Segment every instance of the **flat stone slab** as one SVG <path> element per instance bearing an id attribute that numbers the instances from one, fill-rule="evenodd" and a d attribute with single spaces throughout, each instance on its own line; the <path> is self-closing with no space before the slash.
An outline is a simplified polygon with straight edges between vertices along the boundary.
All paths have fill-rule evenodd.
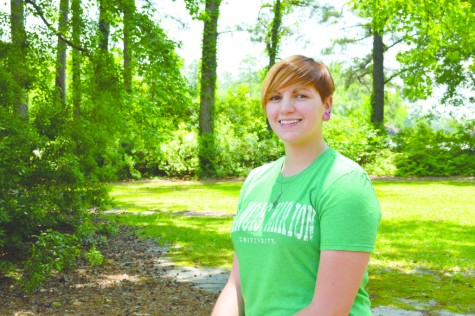
<path id="1" fill-rule="evenodd" d="M 163 277 L 173 278 L 179 282 L 188 282 L 192 283 L 194 287 L 203 289 L 211 292 L 218 293 L 222 290 L 227 281 L 229 276 L 229 272 L 225 270 L 214 268 L 200 269 L 192 267 L 181 267 L 166 271 Z"/>
<path id="2" fill-rule="evenodd" d="M 229 271 L 218 268 L 202 268 L 178 266 L 172 262 L 161 257 L 155 264 L 163 271 L 162 277 L 176 280 L 178 282 L 188 282 L 193 284 L 193 287 L 209 291 L 214 293 L 218 293 L 222 290 L 228 279 L 229 275 Z"/>

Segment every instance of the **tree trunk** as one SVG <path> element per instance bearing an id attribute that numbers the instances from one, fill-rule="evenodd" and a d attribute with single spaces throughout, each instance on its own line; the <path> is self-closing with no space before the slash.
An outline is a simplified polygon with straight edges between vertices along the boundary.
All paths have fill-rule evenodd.
<path id="1" fill-rule="evenodd" d="M 99 50 L 97 55 L 94 61 L 95 65 L 95 76 L 98 92 L 99 93 L 110 90 L 115 83 L 114 75 L 112 70 L 113 64 L 113 58 L 109 51 L 109 41 L 111 22 L 110 24 L 112 14 L 111 9 L 111 3 L 107 0 L 99 0 L 99 32 L 98 36 L 99 40 L 98 46 Z"/>
<path id="2" fill-rule="evenodd" d="M 219 15 L 219 7 L 222 0 L 206 0 L 206 11 L 209 18 L 204 21 L 204 28 L 202 44 L 201 88 L 200 97 L 199 138 L 200 136 L 199 157 L 201 174 L 206 177 L 210 176 L 215 172 L 214 163 L 215 150 L 214 137 L 214 116 L 217 62 L 217 42 L 218 34 L 217 30 Z"/>
<path id="3" fill-rule="evenodd" d="M 28 106 L 27 81 L 25 72 L 27 71 L 26 58 L 26 39 L 24 7 L 24 0 L 11 0 L 11 28 L 12 50 L 13 54 L 10 54 L 10 65 L 13 76 L 19 89 L 16 94 L 13 106 L 14 106 L 14 111 L 23 119 L 28 120 Z"/>
<path id="4" fill-rule="evenodd" d="M 72 49 L 72 90 L 73 112 L 75 117 L 80 116 L 81 108 L 81 53 L 76 49 Z M 82 30 L 82 19 L 81 0 L 72 0 L 71 6 L 72 16 L 72 40 L 75 45 L 79 47 L 80 45 L 80 37 Z"/>
<path id="5" fill-rule="evenodd" d="M 371 121 L 376 127 L 381 128 L 383 127 L 384 117 L 384 52 L 383 41 L 381 33 L 375 31 L 373 34 L 373 87 L 371 104 L 372 106 Z"/>
<path id="6" fill-rule="evenodd" d="M 123 53 L 124 63 L 124 74 L 123 72 L 124 80 L 125 90 L 128 94 L 132 92 L 132 76 L 133 72 L 132 57 L 133 54 L 132 49 L 132 33 L 134 21 L 133 20 L 133 16 L 135 12 L 135 0 L 125 0 L 123 9 L 124 39 Z"/>
<path id="7" fill-rule="evenodd" d="M 268 37 L 268 40 L 266 44 L 266 48 L 269 56 L 269 63 L 267 69 L 268 71 L 276 62 L 276 57 L 278 53 L 280 41 L 280 30 L 282 23 L 282 12 L 281 1 L 277 0 L 274 4 L 273 8 L 274 16 L 271 26 L 270 33 Z"/>
<path id="8" fill-rule="evenodd" d="M 56 71 L 56 88 L 58 92 L 61 101 L 64 106 L 66 103 L 66 47 L 66 43 L 58 36 L 57 54 Z M 67 30 L 68 15 L 69 7 L 69 0 L 61 0 L 60 3 L 59 29 L 58 29 L 61 34 L 65 35 Z"/>
<path id="9" fill-rule="evenodd" d="M 107 0 L 99 0 L 99 35 L 99 46 L 102 52 L 108 52 L 108 46 L 110 31 L 110 23 L 108 18 L 109 12 L 107 8 L 107 3 L 106 5 Z"/>

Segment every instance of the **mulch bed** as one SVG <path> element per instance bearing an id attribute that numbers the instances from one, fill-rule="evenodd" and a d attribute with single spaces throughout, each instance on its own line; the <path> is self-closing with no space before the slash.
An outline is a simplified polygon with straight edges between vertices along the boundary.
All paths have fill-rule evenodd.
<path id="1" fill-rule="evenodd" d="M 125 315 L 210 315 L 213 305 L 218 295 L 194 288 L 190 284 L 182 283 L 161 276 L 164 272 L 162 268 L 156 264 L 157 258 L 161 256 L 155 241 L 148 239 L 139 239 L 130 227 L 121 227 L 118 236 L 112 238 L 100 249 L 105 258 L 104 264 L 99 267 L 91 267 L 80 261 L 75 268 L 52 276 L 43 286 L 38 293 L 29 296 L 25 295 L 11 279 L 0 276 L 0 315 Z"/>

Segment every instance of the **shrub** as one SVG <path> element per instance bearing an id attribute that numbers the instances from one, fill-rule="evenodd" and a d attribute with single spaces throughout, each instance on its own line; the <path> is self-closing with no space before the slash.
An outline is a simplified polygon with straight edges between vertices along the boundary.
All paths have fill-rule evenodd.
<path id="1" fill-rule="evenodd" d="M 361 116 L 357 115 L 342 116 L 337 114 L 332 114 L 332 118 L 328 123 L 324 125 L 324 134 L 328 144 L 337 151 L 353 160 L 365 168 L 369 174 L 376 175 L 390 175 L 394 173 L 393 154 L 390 149 L 389 140 L 386 135 L 381 135 L 366 119 Z"/>
<path id="2" fill-rule="evenodd" d="M 397 157 L 396 161 L 397 169 L 397 175 L 406 177 L 411 176 L 471 176 L 475 175 L 475 139 L 474 134 L 475 120 L 458 123 L 454 121 L 447 130 L 434 130 L 427 121 L 421 120 L 412 128 L 406 128 L 396 137 L 397 149 L 400 153 Z"/>
<path id="3" fill-rule="evenodd" d="M 93 246 L 85 255 L 87 259 L 91 266 L 98 266 L 102 265 L 103 261 L 104 261 L 104 257 L 100 251 L 95 248 L 97 247 Z"/>
<path id="4" fill-rule="evenodd" d="M 170 138 L 160 146 L 160 152 L 156 155 L 161 158 L 158 164 L 158 169 L 165 173 L 167 176 L 176 177 L 192 176 L 196 175 L 199 166 L 198 159 L 198 140 L 197 133 L 188 128 L 185 123 L 180 124 L 179 129 L 172 133 Z"/>
<path id="5" fill-rule="evenodd" d="M 230 89 L 227 95 L 218 101 L 215 131 L 216 131 L 216 176 L 246 176 L 251 169 L 276 159 L 284 153 L 282 144 L 274 134 L 274 133 L 268 130 L 265 118 L 262 112 L 259 99 L 255 97 L 249 97 L 249 87 L 246 85 L 240 85 L 235 90 Z"/>
<path id="6" fill-rule="evenodd" d="M 26 256 L 23 281 L 24 289 L 28 292 L 34 291 L 49 275 L 54 270 L 60 271 L 72 264 L 81 251 L 83 240 L 86 245 L 87 236 L 93 235 L 93 229 L 85 228 L 91 222 L 89 209 L 93 207 L 101 208 L 108 204 L 109 200 L 105 188 L 97 182 L 88 179 L 82 169 L 78 158 L 75 154 L 76 144 L 67 134 L 53 135 L 41 135 L 36 132 L 34 126 L 18 118 L 4 109 L 0 108 L 0 251 L 2 258 L 1 270 L 8 272 L 10 267 Z M 96 241 L 92 238 L 90 244 Z"/>
<path id="7" fill-rule="evenodd" d="M 64 234 L 51 230 L 45 230 L 38 238 L 32 246 L 30 250 L 31 254 L 30 258 L 26 262 L 24 268 L 24 276 L 22 282 L 23 288 L 26 293 L 31 293 L 38 289 L 45 279 L 48 278 L 53 270 L 58 271 L 71 267 L 80 253 L 78 240 L 74 235 Z"/>

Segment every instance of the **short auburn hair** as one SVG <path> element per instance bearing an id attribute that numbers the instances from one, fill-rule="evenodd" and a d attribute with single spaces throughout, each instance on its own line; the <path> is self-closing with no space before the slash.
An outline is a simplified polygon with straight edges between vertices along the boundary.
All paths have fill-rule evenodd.
<path id="1" fill-rule="evenodd" d="M 261 103 L 264 113 L 270 94 L 279 89 L 285 88 L 291 85 L 300 85 L 313 87 L 320 95 L 322 101 L 325 101 L 328 97 L 333 95 L 335 88 L 333 79 L 327 67 L 322 62 L 318 62 L 311 58 L 300 55 L 294 55 L 282 60 L 271 67 L 263 82 L 261 90 Z"/>

